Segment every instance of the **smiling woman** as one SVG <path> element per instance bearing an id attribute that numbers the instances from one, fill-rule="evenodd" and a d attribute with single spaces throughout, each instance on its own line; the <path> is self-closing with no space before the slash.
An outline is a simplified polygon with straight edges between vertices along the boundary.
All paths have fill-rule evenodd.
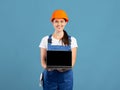
<path id="1" fill-rule="evenodd" d="M 63 10 L 55 10 L 52 15 L 51 20 L 52 24 L 54 28 L 54 33 L 51 35 L 43 37 L 43 39 L 41 41 L 40 45 L 39 45 L 41 53 L 41 64 L 44 69 L 45 69 L 43 73 L 43 90 L 73 90 L 73 74 L 72 69 L 74 65 L 75 64 L 77 48 L 78 47 L 76 39 L 73 37 L 68 35 L 66 31 L 64 29 L 69 20 L 67 15 L 65 11 Z M 51 51 L 50 50 L 54 51 L 56 50 L 67 51 L 71 51 L 72 53 L 72 64 L 71 66 L 72 68 L 48 68 L 46 63 L 47 51 Z M 50 39 L 50 43 L 49 41 Z"/>
<path id="2" fill-rule="evenodd" d="M 52 23 L 53 23 L 54 29 L 55 27 L 56 32 L 61 32 L 64 28 L 67 23 L 65 20 L 66 19 L 54 19 Z"/>

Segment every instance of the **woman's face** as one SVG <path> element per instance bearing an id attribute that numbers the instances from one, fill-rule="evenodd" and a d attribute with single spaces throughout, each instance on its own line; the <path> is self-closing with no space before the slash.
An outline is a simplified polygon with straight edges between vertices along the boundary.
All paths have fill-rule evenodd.
<path id="1" fill-rule="evenodd" d="M 53 26 L 57 32 L 59 32 L 63 31 L 65 26 L 66 26 L 67 22 L 66 23 L 65 19 L 54 19 L 52 23 L 53 25 Z"/>

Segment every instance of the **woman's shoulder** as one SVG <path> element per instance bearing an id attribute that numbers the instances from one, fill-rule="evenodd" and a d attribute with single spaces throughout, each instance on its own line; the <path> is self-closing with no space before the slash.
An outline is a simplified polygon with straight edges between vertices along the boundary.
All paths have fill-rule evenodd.
<path id="1" fill-rule="evenodd" d="M 73 36 L 69 36 L 72 38 L 70 39 L 74 41 L 75 40 L 76 42 L 76 38 Z"/>
<path id="2" fill-rule="evenodd" d="M 42 40 L 47 40 L 49 36 L 47 35 L 43 37 Z"/>

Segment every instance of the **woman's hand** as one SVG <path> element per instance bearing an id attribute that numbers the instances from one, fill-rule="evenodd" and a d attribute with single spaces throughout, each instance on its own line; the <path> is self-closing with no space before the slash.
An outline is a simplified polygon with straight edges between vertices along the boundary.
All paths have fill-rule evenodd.
<path id="1" fill-rule="evenodd" d="M 62 72 L 64 72 L 70 70 L 70 68 L 58 68 L 57 71 Z"/>
<path id="2" fill-rule="evenodd" d="M 51 71 L 56 70 L 51 68 L 46 68 L 47 71 Z"/>

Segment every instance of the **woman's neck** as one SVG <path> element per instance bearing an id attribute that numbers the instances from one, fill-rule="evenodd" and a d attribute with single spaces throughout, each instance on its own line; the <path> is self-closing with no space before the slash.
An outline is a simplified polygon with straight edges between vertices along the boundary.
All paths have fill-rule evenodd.
<path id="1" fill-rule="evenodd" d="M 53 37 L 57 39 L 61 39 L 63 37 L 64 33 L 63 31 L 59 32 L 55 31 L 53 35 Z"/>

